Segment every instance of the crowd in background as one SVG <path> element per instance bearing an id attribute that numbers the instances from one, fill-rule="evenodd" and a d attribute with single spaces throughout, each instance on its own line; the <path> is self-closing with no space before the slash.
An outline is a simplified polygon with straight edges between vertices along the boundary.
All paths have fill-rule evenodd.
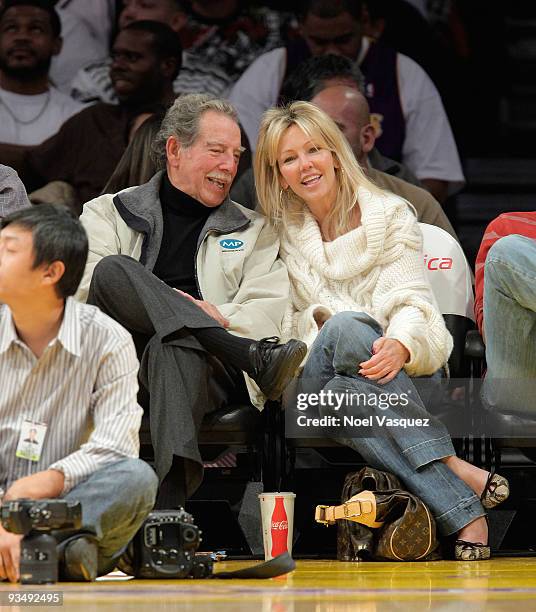
<path id="1" fill-rule="evenodd" d="M 463 186 L 464 178 L 455 136 L 460 135 L 460 93 L 450 77 L 453 72 L 462 73 L 464 62 L 471 53 L 470 40 L 456 2 L 421 2 L 370 0 L 352 3 L 298 2 L 293 12 L 258 2 L 164 0 L 138 1 L 95 0 L 90 6 L 77 0 L 51 2 L 45 0 L 31 9 L 23 4 L 8 11 L 9 22 L 0 32 L 0 162 L 16 168 L 34 202 L 62 201 L 80 210 L 83 203 L 100 194 L 137 128 L 151 115 L 161 113 L 176 95 L 195 91 L 228 97 L 238 108 L 246 149 L 255 151 L 260 114 L 273 104 L 283 100 L 282 82 L 309 56 L 332 54 L 345 56 L 364 72 L 362 91 L 369 103 L 378 151 L 404 166 L 442 203 Z M 40 24 L 27 22 L 40 4 L 54 7 Z M 240 173 L 251 163 L 244 156 Z"/>

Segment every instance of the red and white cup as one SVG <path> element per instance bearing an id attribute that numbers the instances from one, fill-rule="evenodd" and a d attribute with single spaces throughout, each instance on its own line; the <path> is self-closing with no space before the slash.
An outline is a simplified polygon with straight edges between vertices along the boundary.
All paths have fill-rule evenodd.
<path id="1" fill-rule="evenodd" d="M 267 561 L 285 552 L 292 554 L 293 528 L 294 502 L 296 495 L 290 492 L 274 492 L 272 493 L 261 493 L 259 496 L 263 529 L 263 536 L 265 559 Z"/>

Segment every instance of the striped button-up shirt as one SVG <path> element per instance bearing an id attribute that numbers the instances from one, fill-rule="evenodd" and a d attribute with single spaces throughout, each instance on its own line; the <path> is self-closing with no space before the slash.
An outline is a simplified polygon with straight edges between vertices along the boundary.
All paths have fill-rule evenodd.
<path id="1" fill-rule="evenodd" d="M 139 453 L 139 432 L 142 410 L 137 403 L 137 381 L 138 363 L 132 338 L 126 330 L 95 307 L 67 298 L 63 320 L 58 334 L 38 359 L 18 336 L 8 307 L 0 304 L 0 486 L 4 491 L 19 478 L 49 468 L 60 470 L 65 476 L 64 494 L 103 466 L 128 457 L 137 457 Z M 40 459 L 35 462 L 15 456 L 24 419 L 46 424 L 47 429 Z"/>

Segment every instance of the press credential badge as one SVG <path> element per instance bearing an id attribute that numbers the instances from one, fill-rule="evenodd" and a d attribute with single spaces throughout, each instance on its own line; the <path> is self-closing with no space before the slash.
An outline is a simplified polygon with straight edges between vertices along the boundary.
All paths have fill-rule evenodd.
<path id="1" fill-rule="evenodd" d="M 37 422 L 27 418 L 22 421 L 20 437 L 16 451 L 16 457 L 36 462 L 40 459 L 45 438 L 47 429 L 47 424 Z"/>

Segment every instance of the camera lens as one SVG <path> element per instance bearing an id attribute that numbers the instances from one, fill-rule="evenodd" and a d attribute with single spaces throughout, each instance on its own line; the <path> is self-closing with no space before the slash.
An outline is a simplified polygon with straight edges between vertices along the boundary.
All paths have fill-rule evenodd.
<path id="1" fill-rule="evenodd" d="M 185 527 L 182 532 L 183 542 L 188 543 L 194 542 L 197 538 L 197 531 L 194 529 L 190 527 Z"/>

